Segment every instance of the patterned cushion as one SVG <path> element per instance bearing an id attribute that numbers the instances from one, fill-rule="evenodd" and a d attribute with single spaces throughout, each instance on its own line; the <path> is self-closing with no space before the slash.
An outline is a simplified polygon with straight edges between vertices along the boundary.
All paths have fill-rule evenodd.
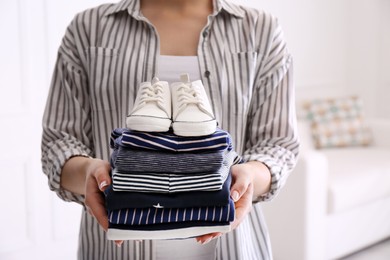
<path id="1" fill-rule="evenodd" d="M 318 148 L 343 147 L 350 146 L 369 145 L 372 141 L 371 131 L 365 126 L 363 121 L 362 104 L 360 98 L 354 96 L 354 97 L 320 99 L 304 102 L 303 106 L 306 116 L 310 123 L 315 146 Z"/>

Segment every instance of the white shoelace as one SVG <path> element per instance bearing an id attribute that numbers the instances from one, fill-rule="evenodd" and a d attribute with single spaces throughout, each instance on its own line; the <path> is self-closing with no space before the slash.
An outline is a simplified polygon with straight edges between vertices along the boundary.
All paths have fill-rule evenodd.
<path id="1" fill-rule="evenodd" d="M 200 110 L 208 115 L 212 118 L 214 117 L 206 108 L 204 104 L 204 102 L 199 92 L 195 89 L 194 89 L 190 83 L 183 83 L 178 89 L 179 93 L 178 100 L 178 113 L 176 114 L 180 114 L 188 105 L 192 104 L 197 106 Z"/>
<path id="2" fill-rule="evenodd" d="M 160 108 L 166 112 L 167 112 L 164 106 L 163 89 L 163 87 L 157 83 L 153 84 L 154 85 L 144 87 L 141 91 L 140 96 L 140 104 L 139 108 L 140 108 L 151 102 L 156 102 L 156 103 Z"/>

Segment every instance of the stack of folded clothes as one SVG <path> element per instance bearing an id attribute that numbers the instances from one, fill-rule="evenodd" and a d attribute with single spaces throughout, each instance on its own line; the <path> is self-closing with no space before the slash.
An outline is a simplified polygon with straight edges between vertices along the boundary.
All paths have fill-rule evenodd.
<path id="1" fill-rule="evenodd" d="M 227 132 L 219 129 L 211 135 L 198 137 L 182 137 L 169 132 L 160 133 L 135 131 L 124 128 L 117 128 L 112 131 L 110 145 L 113 150 L 111 158 L 112 173 L 112 185 L 105 191 L 109 222 L 108 239 L 112 240 L 173 239 L 193 237 L 214 232 L 226 232 L 230 230 L 230 224 L 234 219 L 234 204 L 230 197 L 230 188 L 231 180 L 230 167 L 241 159 L 233 149 L 230 136 Z"/>

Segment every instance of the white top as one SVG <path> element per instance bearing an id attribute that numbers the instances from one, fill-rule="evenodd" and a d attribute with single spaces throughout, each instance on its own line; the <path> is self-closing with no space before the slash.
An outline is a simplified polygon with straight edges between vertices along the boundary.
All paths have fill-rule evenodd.
<path id="1" fill-rule="evenodd" d="M 158 72 L 157 77 L 162 81 L 166 81 L 171 84 L 171 83 L 180 81 L 180 75 L 184 73 L 188 73 L 191 81 L 193 81 L 201 79 L 201 75 L 199 66 L 198 57 L 196 56 L 175 56 L 159 55 L 157 64 L 158 68 Z"/>
<path id="2" fill-rule="evenodd" d="M 155 240 L 156 250 L 155 249 L 156 256 L 156 260 L 170 260 L 174 259 L 193 260 L 215 260 L 216 243 L 217 241 L 215 238 L 208 243 L 203 245 L 197 242 L 196 242 L 195 238 L 188 238 L 190 239 L 176 240 Z M 180 250 L 176 249 L 180 248 Z"/>
<path id="3" fill-rule="evenodd" d="M 186 259 L 187 260 L 208 260 L 215 259 L 215 252 L 216 240 L 212 240 L 208 244 L 202 245 L 196 242 L 195 238 L 189 238 L 191 239 L 177 240 L 156 240 L 156 260 Z M 198 56 L 169 56 L 161 55 L 158 60 L 158 73 L 157 77 L 162 81 L 166 81 L 171 84 L 171 83 L 180 81 L 180 75 L 184 73 L 188 73 L 191 81 L 199 80 L 201 77 L 198 60 Z M 181 250 L 176 250 L 177 248 L 181 248 Z"/>

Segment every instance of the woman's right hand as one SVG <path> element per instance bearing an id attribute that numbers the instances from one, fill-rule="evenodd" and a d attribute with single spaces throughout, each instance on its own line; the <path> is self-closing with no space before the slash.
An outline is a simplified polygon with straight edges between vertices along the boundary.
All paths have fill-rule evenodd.
<path id="1" fill-rule="evenodd" d="M 86 168 L 85 193 L 85 204 L 90 214 L 93 215 L 106 232 L 108 228 L 108 219 L 107 212 L 105 207 L 105 203 L 103 191 L 111 184 L 111 179 L 109 174 L 110 168 L 109 162 L 103 160 L 97 159 L 90 159 Z"/>
<path id="2" fill-rule="evenodd" d="M 84 203 L 88 211 L 98 222 L 102 228 L 106 231 L 108 230 L 108 218 L 105 206 L 104 190 L 111 184 L 110 171 L 111 166 L 108 161 L 82 156 L 74 156 L 67 161 L 62 169 L 61 178 L 61 184 L 62 188 L 77 194 L 84 195 L 85 197 Z M 122 241 L 114 241 L 119 246 L 124 242 Z"/>
<path id="3" fill-rule="evenodd" d="M 90 214 L 95 217 L 95 218 L 104 230 L 107 231 L 108 229 L 108 219 L 107 212 L 105 206 L 104 194 L 103 193 L 106 188 L 111 184 L 111 179 L 109 174 L 110 168 L 109 162 L 98 159 L 91 159 L 86 169 L 85 192 L 85 204 Z M 119 246 L 124 242 L 118 240 L 114 242 Z"/>

